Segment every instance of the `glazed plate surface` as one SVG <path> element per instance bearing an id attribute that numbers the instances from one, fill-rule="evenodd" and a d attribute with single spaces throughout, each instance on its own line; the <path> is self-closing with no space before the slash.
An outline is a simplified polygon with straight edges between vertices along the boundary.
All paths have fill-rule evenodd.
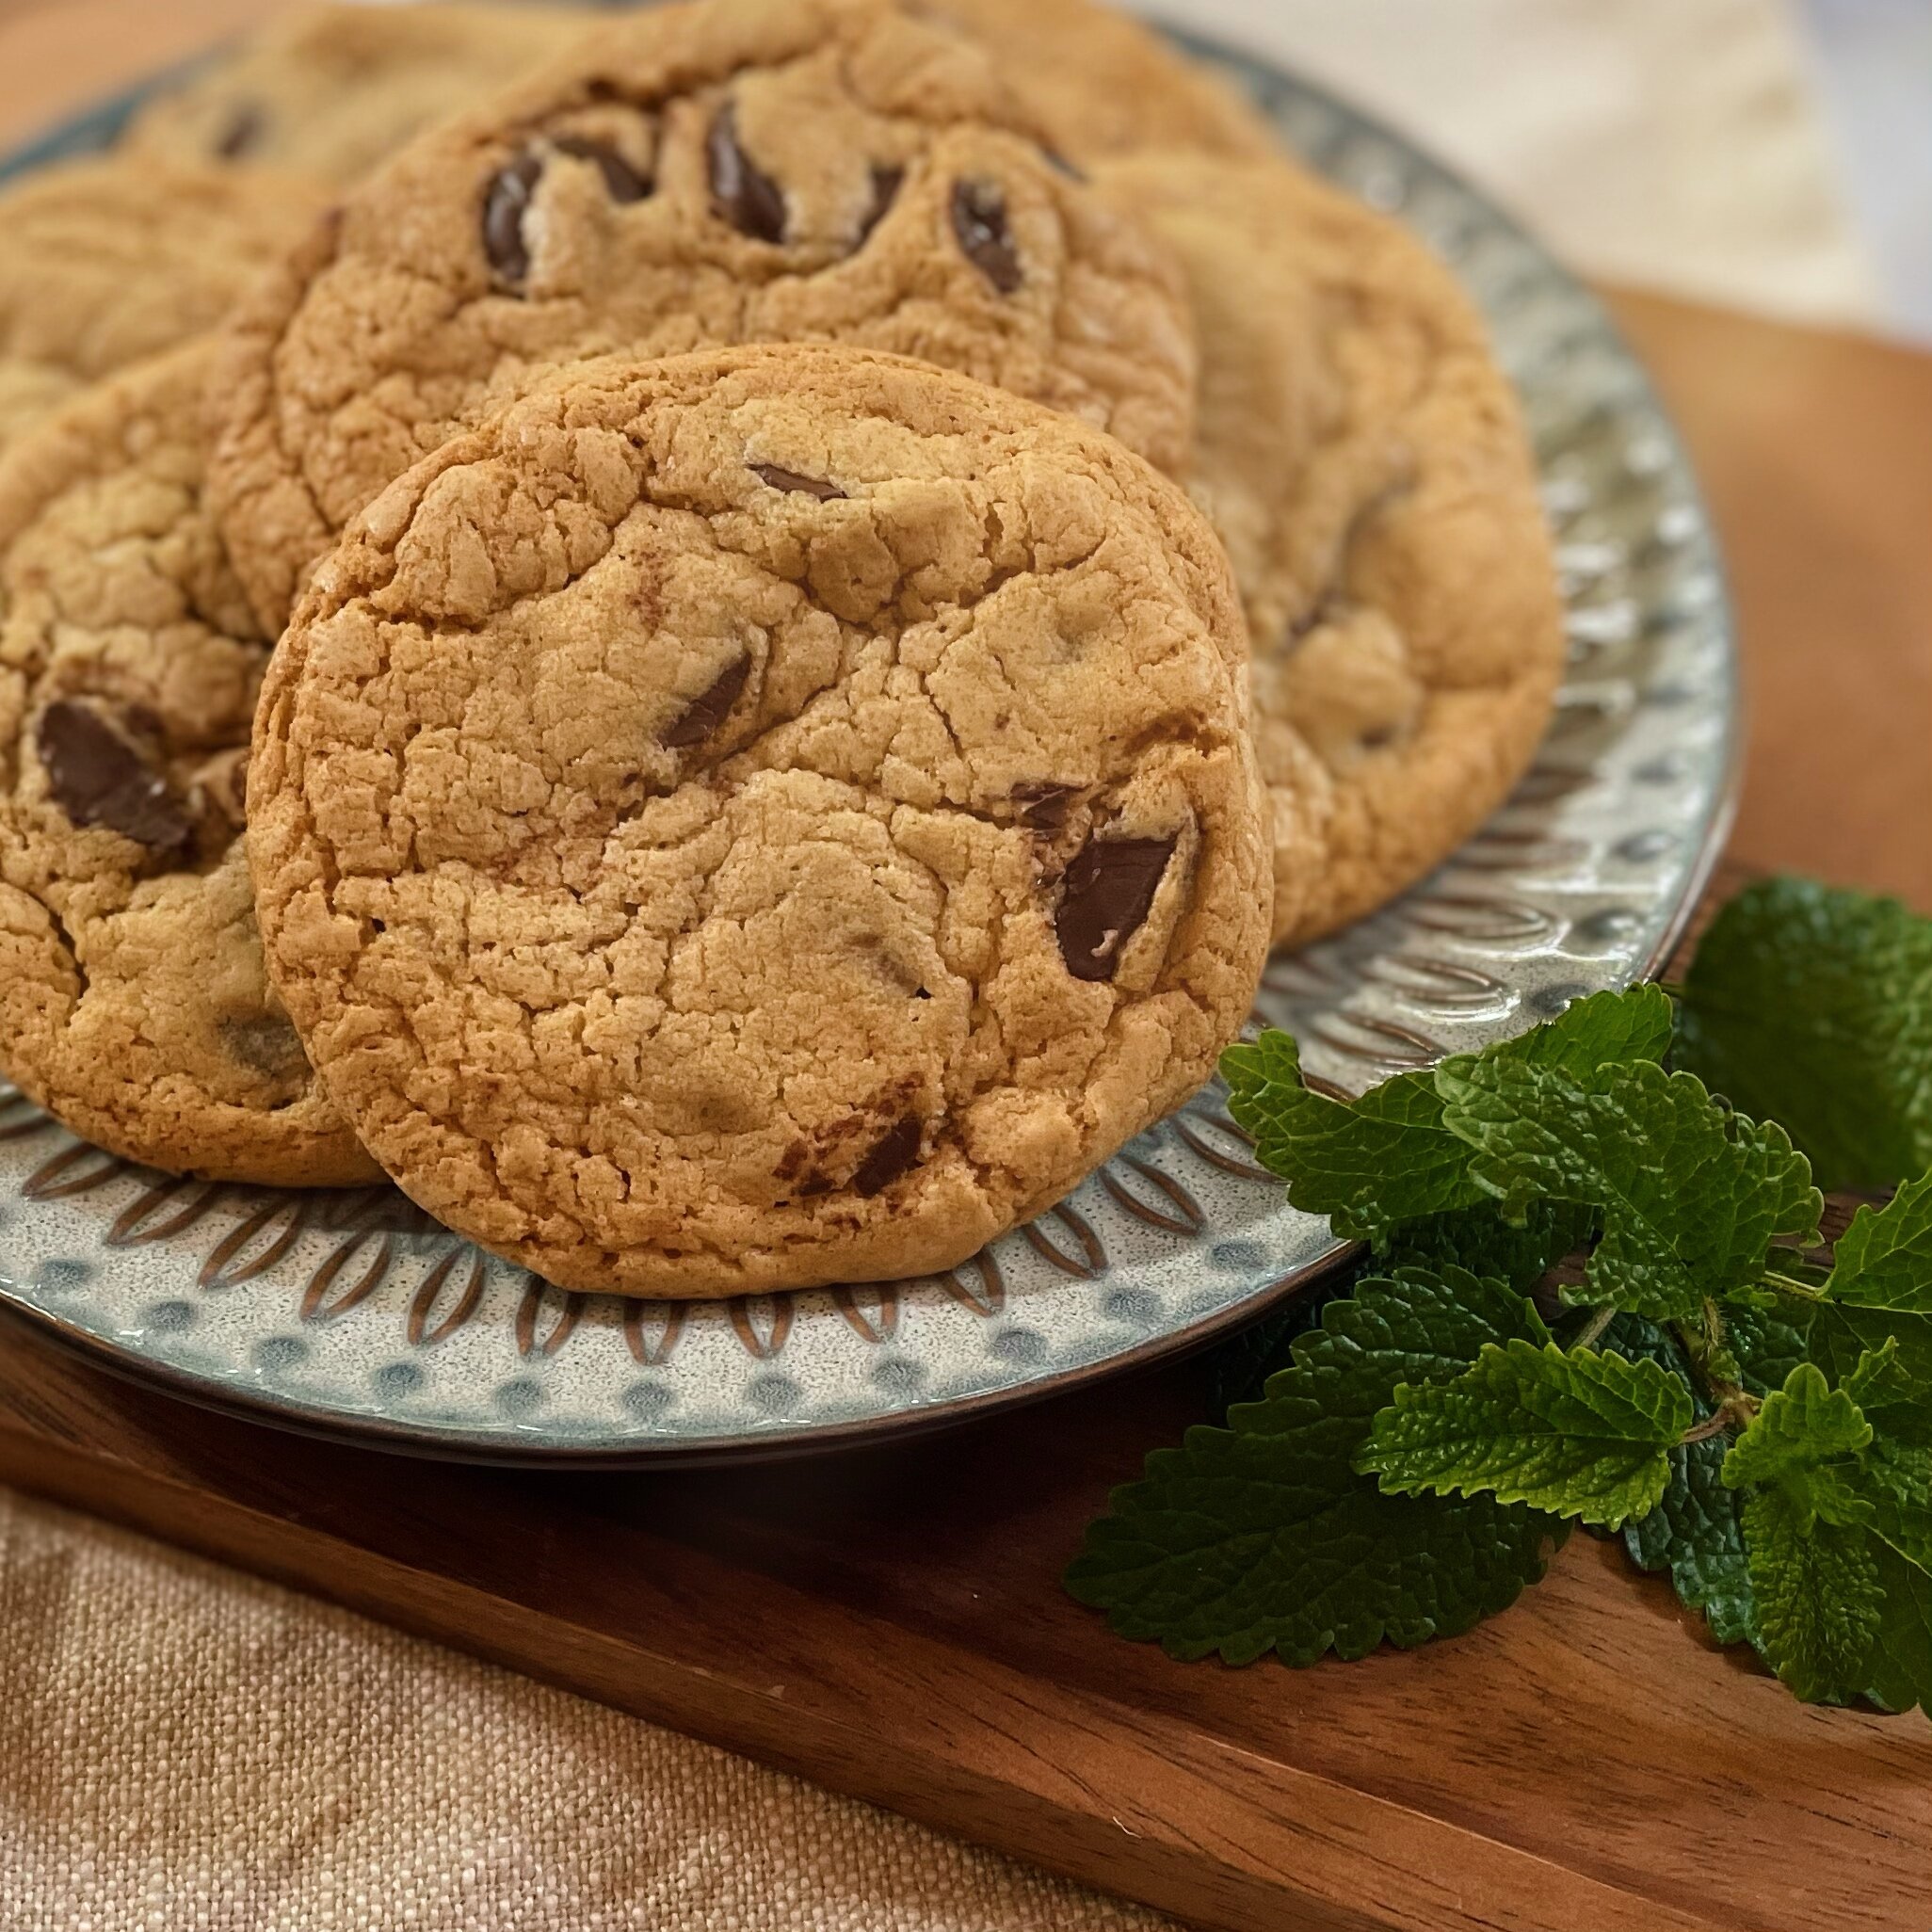
<path id="1" fill-rule="evenodd" d="M 1211 1088 L 1095 1172 L 1058 1208 L 942 1278 L 709 1303 L 645 1303 L 563 1293 L 448 1234 L 391 1188 L 302 1195 L 187 1182 L 134 1167 L 84 1145 L 0 1084 L 0 1305 L 119 1368 L 218 1406 L 423 1454 L 543 1463 L 642 1461 L 802 1448 L 955 1419 L 1199 1344 L 1317 1275 L 1342 1252 L 1323 1221 L 1288 1209 Z M 1210 43 L 1187 44 L 1249 90 L 1317 169 L 1414 227 L 1456 267 L 1487 313 L 1536 439 L 1567 597 L 1570 667 L 1537 765 L 1494 821 L 1438 873 L 1372 920 L 1268 969 L 1253 1018 L 1296 1032 L 1311 1071 L 1349 1090 L 1522 1029 L 1582 994 L 1640 978 L 1665 958 L 1705 882 L 1726 828 L 1736 751 L 1738 689 L 1730 616 L 1708 521 L 1670 423 L 1594 298 L 1491 204 L 1399 138 L 1304 83 Z M 107 144 L 137 96 L 104 105 L 0 166 L 0 175 Z"/>

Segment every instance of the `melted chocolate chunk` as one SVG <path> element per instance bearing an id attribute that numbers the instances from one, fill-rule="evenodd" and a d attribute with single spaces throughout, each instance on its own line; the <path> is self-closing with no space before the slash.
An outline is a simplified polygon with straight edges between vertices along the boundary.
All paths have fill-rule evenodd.
<path id="1" fill-rule="evenodd" d="M 540 157 L 525 152 L 498 170 L 491 179 L 485 190 L 480 219 L 484 251 L 493 269 L 506 282 L 521 282 L 529 275 L 530 258 L 523 226 L 543 169 Z"/>
<path id="2" fill-rule="evenodd" d="M 1107 981 L 1113 978 L 1125 947 L 1147 918 L 1175 845 L 1174 839 L 1098 837 L 1091 838 L 1066 869 L 1061 903 L 1055 917 L 1056 939 L 1069 972 L 1082 981 Z"/>
<path id="3" fill-rule="evenodd" d="M 847 493 L 832 482 L 808 476 L 776 465 L 751 464 L 749 468 L 768 487 L 781 491 L 809 494 L 820 501 L 845 500 Z"/>
<path id="4" fill-rule="evenodd" d="M 891 208 L 904 182 L 905 170 L 903 167 L 874 164 L 871 170 L 872 202 L 861 224 L 855 242 L 855 250 L 866 241 Z"/>
<path id="5" fill-rule="evenodd" d="M 1048 832 L 1059 831 L 1065 826 L 1075 787 L 1053 781 L 1039 781 L 1022 783 L 1014 788 L 1011 795 L 1022 822 L 1033 829 Z"/>
<path id="6" fill-rule="evenodd" d="M 167 781 L 129 741 L 89 706 L 64 699 L 48 705 L 37 723 L 37 747 L 55 800 L 76 828 L 102 825 L 158 853 L 178 852 L 191 843 L 193 822 Z"/>
<path id="7" fill-rule="evenodd" d="M 909 1170 L 918 1159 L 923 1138 L 923 1123 L 916 1116 L 909 1115 L 898 1119 L 872 1148 L 855 1173 L 851 1184 L 854 1191 L 865 1198 L 875 1197 Z"/>
<path id="8" fill-rule="evenodd" d="M 762 171 L 742 148 L 737 137 L 734 105 L 727 103 L 713 119 L 706 142 L 708 172 L 715 211 L 749 238 L 781 245 L 787 233 L 787 208 L 782 191 L 772 178 Z"/>
<path id="9" fill-rule="evenodd" d="M 236 1060 L 269 1078 L 290 1078 L 306 1071 L 309 1063 L 292 1022 L 280 1014 L 266 1013 L 243 1018 L 223 1018 L 217 1026 L 224 1049 Z"/>
<path id="10" fill-rule="evenodd" d="M 265 117 L 260 107 L 253 103 L 243 103 L 234 109 L 216 144 L 215 153 L 218 158 L 230 160 L 237 159 L 258 147 L 265 127 Z"/>
<path id="11" fill-rule="evenodd" d="M 692 701 L 663 734 L 662 743 L 669 749 L 685 749 L 701 743 L 721 724 L 745 686 L 752 663 L 748 653 L 737 658 L 717 676 L 711 686 Z"/>
<path id="12" fill-rule="evenodd" d="M 951 223 L 961 249 L 997 292 L 1010 296 L 1022 286 L 1023 273 L 1017 248 L 1011 235 L 1005 195 L 997 185 L 986 181 L 967 180 L 956 183 L 951 199 Z"/>
<path id="13" fill-rule="evenodd" d="M 613 201 L 623 205 L 646 199 L 654 191 L 655 182 L 638 170 L 609 142 L 585 137 L 565 135 L 554 137 L 553 145 L 563 154 L 594 163 L 601 172 L 606 190 Z"/>

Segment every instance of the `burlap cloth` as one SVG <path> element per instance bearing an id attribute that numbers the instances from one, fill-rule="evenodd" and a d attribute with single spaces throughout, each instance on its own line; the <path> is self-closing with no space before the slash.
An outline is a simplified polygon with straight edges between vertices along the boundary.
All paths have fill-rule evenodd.
<path id="1" fill-rule="evenodd" d="M 274 1588 L 0 1491 L 0 1932 L 1129 1932 L 1167 1924 L 758 1766 Z M 1584 266 L 1795 314 L 1876 320 L 1873 279 L 1839 201 L 1789 19 L 1776 0 L 1168 0 L 1167 13 L 1232 30 L 1381 105 L 1489 181 Z"/>

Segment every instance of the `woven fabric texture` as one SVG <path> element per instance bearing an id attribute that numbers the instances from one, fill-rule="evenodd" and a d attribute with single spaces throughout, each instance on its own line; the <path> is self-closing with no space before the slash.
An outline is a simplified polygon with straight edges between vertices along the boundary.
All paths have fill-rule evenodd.
<path id="1" fill-rule="evenodd" d="M 0 1928 L 14 1932 L 1160 1932 L 1164 1922 L 733 1756 L 57 1509 L 0 1490 Z"/>

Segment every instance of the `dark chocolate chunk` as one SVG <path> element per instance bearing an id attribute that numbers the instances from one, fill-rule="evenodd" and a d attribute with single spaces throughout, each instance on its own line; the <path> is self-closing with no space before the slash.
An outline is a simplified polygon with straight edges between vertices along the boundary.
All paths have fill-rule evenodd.
<path id="1" fill-rule="evenodd" d="M 1146 920 L 1175 845 L 1174 839 L 1094 836 L 1067 867 L 1055 929 L 1067 969 L 1077 980 L 1104 981 L 1112 979 L 1126 945 Z"/>
<path id="2" fill-rule="evenodd" d="M 840 487 L 827 480 L 811 477 L 776 465 L 751 464 L 749 468 L 766 485 L 778 491 L 808 494 L 820 501 L 844 500 L 846 494 Z"/>
<path id="3" fill-rule="evenodd" d="M 728 103 L 720 108 L 711 123 L 706 147 L 711 192 L 716 212 L 749 237 L 780 245 L 786 239 L 787 211 L 783 193 L 775 181 L 759 169 L 740 145 L 736 131 L 734 104 Z"/>
<path id="4" fill-rule="evenodd" d="M 265 1013 L 244 1017 L 227 1017 L 218 1022 L 217 1029 L 223 1047 L 236 1060 L 269 1078 L 287 1078 L 307 1071 L 308 1064 L 304 1051 L 292 1023 L 282 1014 Z"/>
<path id="5" fill-rule="evenodd" d="M 865 1198 L 877 1196 L 916 1164 L 925 1133 L 922 1122 L 917 1116 L 908 1115 L 898 1119 L 872 1148 L 855 1173 L 851 1184 L 854 1191 Z"/>
<path id="6" fill-rule="evenodd" d="M 233 109 L 216 145 L 215 153 L 218 158 L 231 160 L 240 158 L 257 147 L 265 128 L 265 118 L 260 107 L 253 103 L 243 103 Z"/>
<path id="7" fill-rule="evenodd" d="M 40 715 L 36 744 L 54 798 L 75 827 L 104 826 L 156 852 L 177 852 L 191 843 L 193 821 L 167 781 L 131 742 L 89 706 L 64 699 L 52 703 Z"/>
<path id="8" fill-rule="evenodd" d="M 874 164 L 871 170 L 872 202 L 861 221 L 855 242 L 855 249 L 866 241 L 890 209 L 904 182 L 905 170 L 903 167 Z"/>
<path id="9" fill-rule="evenodd" d="M 1024 275 L 1010 230 L 1005 195 L 996 184 L 981 180 L 966 180 L 956 183 L 951 199 L 951 222 L 962 250 L 998 293 L 1010 296 L 1021 287 Z"/>
<path id="10" fill-rule="evenodd" d="M 497 274 L 507 282 L 520 282 L 527 277 L 531 263 L 523 226 L 543 169 L 539 156 L 525 152 L 496 171 L 486 187 L 482 205 L 481 231 L 485 253 Z"/>
<path id="11" fill-rule="evenodd" d="M 1011 795 L 1021 821 L 1031 829 L 1048 832 L 1057 831 L 1065 826 L 1075 787 L 1053 781 L 1036 781 L 1015 786 Z"/>
<path id="12" fill-rule="evenodd" d="M 631 203 L 648 198 L 654 190 L 655 182 L 636 169 L 612 143 L 585 137 L 566 135 L 554 137 L 553 145 L 562 153 L 596 164 L 602 175 L 608 194 L 615 203 Z"/>
<path id="13" fill-rule="evenodd" d="M 664 733 L 662 743 L 669 749 L 684 749 L 702 743 L 723 721 L 745 686 L 752 664 L 749 654 L 740 655 L 716 677 L 712 685 L 691 702 Z"/>

